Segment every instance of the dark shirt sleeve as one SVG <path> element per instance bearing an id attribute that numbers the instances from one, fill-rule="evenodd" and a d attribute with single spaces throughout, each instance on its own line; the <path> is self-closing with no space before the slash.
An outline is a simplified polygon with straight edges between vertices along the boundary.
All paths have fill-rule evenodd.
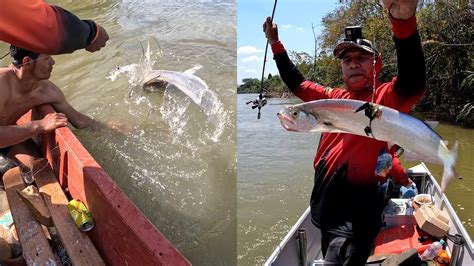
<path id="1" fill-rule="evenodd" d="M 272 45 L 272 50 L 274 54 L 274 59 L 278 68 L 280 76 L 283 81 L 292 92 L 294 94 L 298 97 L 304 101 L 308 101 L 320 99 L 327 98 L 330 91 L 325 87 L 305 79 L 303 75 L 290 59 L 281 42 L 277 42 Z"/>
<path id="2" fill-rule="evenodd" d="M 293 93 L 297 91 L 300 85 L 305 79 L 303 75 L 293 63 L 290 59 L 286 51 L 273 55 L 282 80 Z"/>
<path id="3" fill-rule="evenodd" d="M 395 89 L 398 94 L 405 97 L 411 97 L 415 95 L 419 95 L 423 93 L 426 85 L 425 64 L 424 56 L 421 44 L 420 36 L 416 28 L 416 17 L 414 16 L 407 20 L 397 20 L 390 16 L 391 21 L 394 34 L 393 41 L 394 39 L 397 56 L 397 64 L 398 72 L 397 79 L 395 83 Z"/>
<path id="4" fill-rule="evenodd" d="M 97 35 L 97 27 L 96 23 L 90 20 L 81 20 L 73 14 L 66 10 L 56 6 L 52 6 L 45 3 L 41 0 L 3 0 L 0 10 L 0 40 L 10 43 L 19 47 L 39 53 L 47 54 L 51 55 L 55 54 L 72 53 L 73 51 L 87 47 Z"/>

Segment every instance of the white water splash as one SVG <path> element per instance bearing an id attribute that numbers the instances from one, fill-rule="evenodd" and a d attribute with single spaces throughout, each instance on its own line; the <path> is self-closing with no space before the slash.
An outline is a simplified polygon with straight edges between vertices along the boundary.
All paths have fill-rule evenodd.
<path id="1" fill-rule="evenodd" d="M 163 103 L 159 109 L 163 117 L 169 124 L 170 128 L 178 137 L 182 135 L 185 129 L 189 117 L 183 117 L 189 105 L 189 102 L 180 98 L 172 93 L 172 88 L 176 88 L 190 98 L 194 103 L 198 105 L 207 117 L 209 122 L 216 127 L 211 134 L 206 134 L 212 141 L 217 142 L 224 131 L 227 119 L 227 115 L 220 100 L 218 98 L 215 92 L 211 91 L 202 79 L 193 74 L 203 66 L 197 65 L 183 72 L 178 72 L 166 70 L 155 70 L 151 67 L 156 63 L 152 58 L 152 54 L 149 43 L 148 43 L 146 52 L 138 64 L 131 64 L 118 67 L 112 71 L 107 78 L 114 82 L 121 74 L 126 74 L 131 89 L 130 97 L 136 89 L 141 89 L 143 84 L 151 79 L 155 79 L 163 81 L 169 84 L 165 90 Z M 141 97 L 135 101 L 138 104 L 142 102 L 143 98 Z"/>

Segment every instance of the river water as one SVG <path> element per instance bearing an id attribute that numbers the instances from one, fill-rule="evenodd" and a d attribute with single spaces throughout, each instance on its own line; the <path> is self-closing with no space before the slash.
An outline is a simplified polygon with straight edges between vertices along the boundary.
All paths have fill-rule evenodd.
<path id="1" fill-rule="evenodd" d="M 131 0 L 77 1 L 55 0 L 48 2 L 71 11 L 81 18 L 95 20 L 107 30 L 110 37 L 108 45 L 99 52 L 93 53 L 78 51 L 70 55 L 53 56 L 56 61 L 51 79 L 63 90 L 68 100 L 76 109 L 101 121 L 108 121 L 127 126 L 129 133 L 109 131 L 94 133 L 83 130 L 74 131 L 90 152 L 138 207 L 194 265 L 233 265 L 236 260 L 236 141 L 235 108 L 236 54 L 236 8 L 234 0 L 192 1 L 135 1 Z M 174 87 L 162 92 L 147 93 L 131 85 L 127 76 L 123 74 L 112 81 L 110 75 L 120 67 L 144 62 L 143 52 L 150 43 L 152 68 L 182 72 L 197 65 L 203 66 L 195 74 L 207 83 L 209 89 L 208 93 L 217 105 L 208 104 L 201 107 Z M 7 50 L 7 45 L 1 44 L 2 56 Z M 0 62 L 3 66 L 9 63 L 7 58 Z"/>
<path id="2" fill-rule="evenodd" d="M 237 188 L 237 220 L 238 226 L 237 243 L 238 265 L 261 265 L 270 254 L 307 207 L 313 185 L 313 177 L 314 171 L 312 167 L 313 157 L 319 141 L 319 134 L 312 134 L 289 132 L 282 128 L 276 115 L 283 106 L 299 102 L 297 99 L 269 99 L 268 103 L 262 110 L 262 118 L 257 120 L 257 112 L 244 103 L 257 98 L 257 94 L 238 94 L 237 99 L 237 125 L 238 129 L 237 138 L 238 144 L 237 151 L 238 165 Z M 450 142 L 458 139 L 460 143 L 457 166 L 457 171 L 464 179 L 452 181 L 447 189 L 447 195 L 453 206 L 470 235 L 474 238 L 474 203 L 471 198 L 474 188 L 474 179 L 472 175 L 474 168 L 474 131 L 451 125 L 441 124 L 435 129 L 438 133 Z M 441 176 L 442 168 L 435 165 L 428 165 L 434 175 Z M 407 167 L 417 164 L 415 162 L 403 163 Z"/>

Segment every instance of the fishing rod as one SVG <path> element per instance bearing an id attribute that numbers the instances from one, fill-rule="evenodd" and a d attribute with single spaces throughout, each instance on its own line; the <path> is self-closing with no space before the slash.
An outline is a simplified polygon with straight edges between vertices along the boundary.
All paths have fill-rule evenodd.
<path id="1" fill-rule="evenodd" d="M 268 49 L 268 41 L 267 39 L 264 57 L 262 72 L 261 79 L 261 86 L 259 95 L 258 99 L 256 99 L 252 101 L 247 102 L 246 104 L 252 103 L 252 109 L 258 108 L 258 112 L 257 119 L 260 119 L 261 115 L 261 108 L 266 105 L 267 101 L 263 96 L 264 88 L 264 76 L 265 70 L 266 60 Z M 273 19 L 277 3 L 277 0 L 275 0 L 271 17 L 271 24 L 273 21 Z"/>

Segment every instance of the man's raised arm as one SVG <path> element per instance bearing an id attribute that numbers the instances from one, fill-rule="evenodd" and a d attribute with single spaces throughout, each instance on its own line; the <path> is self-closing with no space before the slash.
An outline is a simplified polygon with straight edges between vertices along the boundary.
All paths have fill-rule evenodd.
<path id="1" fill-rule="evenodd" d="M 384 0 L 383 2 L 389 13 L 389 17 L 392 25 L 393 37 L 395 44 L 397 55 L 397 62 L 398 72 L 397 79 L 395 84 L 397 92 L 404 97 L 421 96 L 425 89 L 426 83 L 424 55 L 422 49 L 420 36 L 417 30 L 416 15 L 417 0 Z"/>
<path id="2" fill-rule="evenodd" d="M 97 51 L 104 47 L 109 37 L 104 28 L 91 20 L 81 20 L 73 14 L 66 10 L 56 6 L 52 6 L 45 3 L 41 0 L 0 0 L 1 5 L 0 12 L 0 40 L 7 42 L 16 46 L 36 52 L 50 55 L 57 54 L 71 53 L 76 50 L 84 48 L 91 52 Z"/>

